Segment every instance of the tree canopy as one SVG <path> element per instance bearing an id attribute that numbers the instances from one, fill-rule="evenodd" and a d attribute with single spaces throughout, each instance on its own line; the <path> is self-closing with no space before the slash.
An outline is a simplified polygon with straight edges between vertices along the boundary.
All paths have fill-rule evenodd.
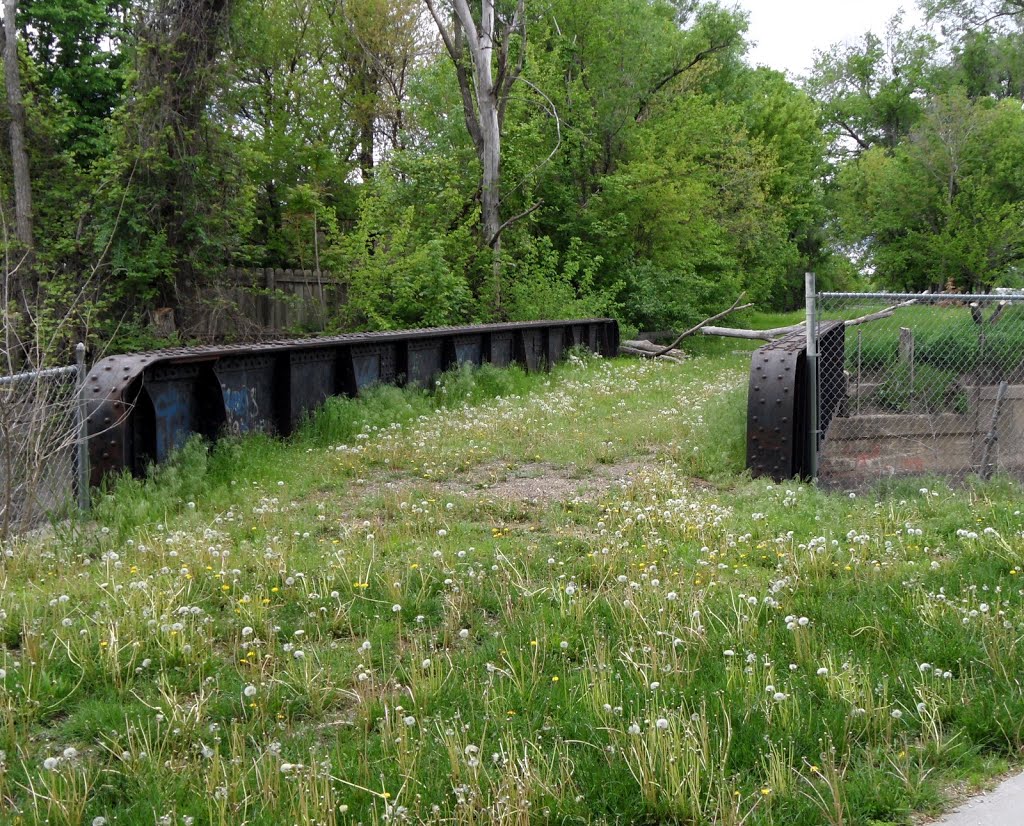
<path id="1" fill-rule="evenodd" d="M 0 196 L 5 226 L 30 218 L 30 244 L 5 232 L 6 274 L 30 272 L 20 313 L 27 324 L 71 313 L 79 331 L 128 347 L 149 344 L 149 311 L 179 304 L 220 281 L 230 266 L 327 268 L 348 282 L 348 303 L 333 324 L 352 329 L 606 313 L 638 329 L 679 327 L 727 304 L 744 289 L 763 310 L 798 306 L 804 270 L 815 269 L 824 285 L 975 290 L 1023 282 L 1024 7 L 1019 0 L 921 0 L 928 27 L 913 28 L 897 15 L 885 29 L 820 52 L 810 77 L 794 79 L 747 61 L 747 20 L 736 8 L 700 0 L 288 0 L 5 0 L 5 17 L 13 15 L 18 69 L 1 110 Z M 15 196 L 28 168 L 30 216 Z M 23 134 L 20 154 L 8 135 Z"/>

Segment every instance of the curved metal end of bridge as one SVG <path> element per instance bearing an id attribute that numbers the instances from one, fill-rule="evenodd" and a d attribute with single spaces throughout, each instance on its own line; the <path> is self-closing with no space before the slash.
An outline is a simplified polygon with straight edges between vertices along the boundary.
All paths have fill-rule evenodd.
<path id="1" fill-rule="evenodd" d="M 92 485 L 98 486 L 106 476 L 127 470 L 141 476 L 150 464 L 162 462 L 196 432 L 212 440 L 225 433 L 240 434 L 253 431 L 288 436 L 306 416 L 332 395 L 356 395 L 364 388 L 379 383 L 430 387 L 442 371 L 461 363 L 503 365 L 518 364 L 531 371 L 546 369 L 576 345 L 605 356 L 615 356 L 619 342 L 618 324 L 611 318 L 510 323 L 352 334 L 330 337 L 240 345 L 200 346 L 112 356 L 97 362 L 86 378 L 87 420 Z"/>
<path id="2" fill-rule="evenodd" d="M 747 443 L 747 466 L 755 477 L 767 476 L 779 482 L 793 478 L 807 478 L 809 471 L 808 447 L 814 422 L 808 395 L 807 346 L 805 333 L 801 330 L 758 349 L 752 356 L 748 394 Z M 843 375 L 845 328 L 842 321 L 830 321 L 819 324 L 819 382 L 830 386 L 829 404 L 819 406 L 819 439 L 823 436 L 845 390 Z"/>

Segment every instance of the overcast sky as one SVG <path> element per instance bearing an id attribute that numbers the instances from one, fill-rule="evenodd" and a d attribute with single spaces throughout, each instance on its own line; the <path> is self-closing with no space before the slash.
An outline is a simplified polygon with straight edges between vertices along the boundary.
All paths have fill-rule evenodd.
<path id="1" fill-rule="evenodd" d="M 750 13 L 749 40 L 756 43 L 747 56 L 752 65 L 765 65 L 788 72 L 793 76 L 807 74 L 812 67 L 815 50 L 825 51 L 834 43 L 854 40 L 869 30 L 880 35 L 896 10 L 903 6 L 906 24 L 920 22 L 920 15 L 913 0 L 901 2 L 890 0 L 736 0 L 739 6 Z"/>

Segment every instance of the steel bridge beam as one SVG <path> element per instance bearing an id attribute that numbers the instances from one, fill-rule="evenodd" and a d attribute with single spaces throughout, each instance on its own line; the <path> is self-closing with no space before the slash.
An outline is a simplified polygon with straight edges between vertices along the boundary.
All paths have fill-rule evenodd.
<path id="1" fill-rule="evenodd" d="M 163 462 L 195 432 L 212 440 L 224 433 L 239 434 L 258 432 L 286 436 L 294 431 L 303 418 L 335 394 L 352 396 L 377 383 L 431 387 L 440 373 L 458 364 L 491 364 L 502 367 L 515 363 L 530 371 L 543 370 L 561 359 L 570 347 L 579 346 L 604 356 L 615 356 L 619 342 L 618 324 L 610 318 L 512 323 L 355 334 L 310 339 L 239 345 L 183 347 L 151 352 L 111 356 L 96 363 L 86 379 L 87 418 L 92 485 L 99 485 L 105 476 L 127 470 L 141 476 L 152 462 Z"/>

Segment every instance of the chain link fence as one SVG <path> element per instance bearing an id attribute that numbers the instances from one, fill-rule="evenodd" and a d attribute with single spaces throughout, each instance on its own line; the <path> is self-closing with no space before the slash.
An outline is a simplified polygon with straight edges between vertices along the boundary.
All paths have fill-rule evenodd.
<path id="1" fill-rule="evenodd" d="M 892 477 L 942 477 L 959 482 L 972 475 L 985 479 L 1001 473 L 1024 480 L 1024 294 L 988 295 L 819 293 L 816 298 L 817 325 L 832 320 L 845 320 L 845 353 L 842 376 L 818 380 L 818 410 L 835 410 L 821 439 L 818 457 L 818 480 L 824 487 L 854 488 Z"/>
<path id="2" fill-rule="evenodd" d="M 66 515 L 77 505 L 84 508 L 88 503 L 88 463 L 85 441 L 85 418 L 82 389 L 85 376 L 84 347 L 79 344 L 77 365 L 25 372 L 0 377 L 0 540 L 37 526 L 47 519 Z"/>

